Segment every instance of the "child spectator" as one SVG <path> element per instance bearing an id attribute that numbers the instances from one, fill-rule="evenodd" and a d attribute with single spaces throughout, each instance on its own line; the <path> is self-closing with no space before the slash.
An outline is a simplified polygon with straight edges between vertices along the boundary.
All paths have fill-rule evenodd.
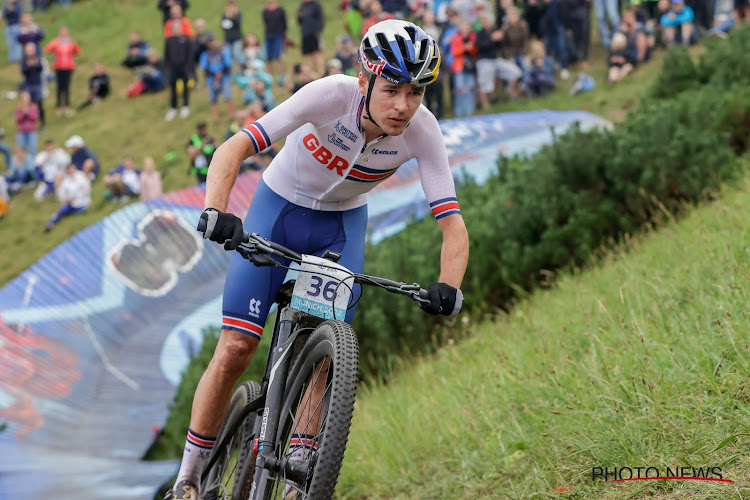
<path id="1" fill-rule="evenodd" d="M 627 46 L 627 38 L 622 32 L 614 33 L 610 46 L 608 82 L 614 82 L 619 81 L 633 70 L 633 58 Z"/>
<path id="2" fill-rule="evenodd" d="M 323 56 L 320 45 L 320 39 L 324 26 L 324 15 L 322 7 L 318 0 L 302 0 L 297 15 L 298 23 L 299 21 L 302 38 L 301 48 L 307 64 L 312 66 L 315 62 L 316 74 L 321 75 L 324 71 L 324 63 Z"/>
<path id="3" fill-rule="evenodd" d="M 126 156 L 118 167 L 109 171 L 104 177 L 103 181 L 108 191 L 105 195 L 105 198 L 110 198 L 118 201 L 122 203 L 129 201 L 131 197 L 136 197 L 141 193 L 140 170 L 136 169 L 134 161 L 131 156 Z"/>
<path id="4" fill-rule="evenodd" d="M 350 76 L 356 76 L 357 74 L 355 67 L 358 61 L 358 52 L 351 39 L 348 35 L 342 35 L 337 38 L 337 50 L 334 57 L 340 61 L 342 65 L 342 72 Z"/>
<path id="5" fill-rule="evenodd" d="M 480 102 L 484 110 L 488 107 L 490 99 L 495 97 L 496 77 L 508 83 L 511 98 L 517 97 L 519 93 L 519 85 L 522 74 L 522 70 L 513 62 L 497 56 L 504 35 L 503 31 L 494 29 L 494 18 L 488 14 L 483 14 L 480 18 L 482 29 L 476 33 L 476 39 L 477 55 L 476 68 Z"/>
<path id="6" fill-rule="evenodd" d="M 18 32 L 17 41 L 23 46 L 30 42 L 34 44 L 39 55 L 41 56 L 40 42 L 45 36 L 44 31 L 35 24 L 31 13 L 25 12 L 21 17 L 19 33 Z"/>
<path id="7" fill-rule="evenodd" d="M 22 52 L 22 45 L 18 40 L 18 36 L 21 28 L 20 21 L 23 11 L 23 6 L 19 0 L 9 0 L 2 10 L 2 17 L 6 24 L 5 31 L 5 35 L 8 54 L 8 61 L 14 63 L 21 60 Z"/>
<path id="8" fill-rule="evenodd" d="M 21 70 L 24 76 L 24 80 L 22 88 L 30 94 L 31 101 L 37 105 L 39 112 L 40 126 L 43 130 L 46 124 L 43 103 L 43 78 L 44 68 L 37 50 L 33 42 L 29 42 L 24 46 L 23 53 L 23 57 L 21 61 Z"/>
<path id="9" fill-rule="evenodd" d="M 694 13 L 691 7 L 685 5 L 684 0 L 671 0 L 671 6 L 668 12 L 662 15 L 660 22 L 663 29 L 663 40 L 665 44 L 670 45 L 676 42 L 682 43 L 686 45 L 694 43 L 697 39 L 693 24 L 694 18 Z"/>
<path id="10" fill-rule="evenodd" d="M 147 57 L 150 46 L 147 41 L 142 40 L 138 32 L 133 31 L 130 35 L 130 41 L 128 45 L 125 59 L 122 61 L 122 65 L 130 69 L 134 69 L 146 65 L 148 61 Z"/>
<path id="11" fill-rule="evenodd" d="M 66 167 L 71 163 L 71 156 L 61 148 L 55 147 L 55 143 L 51 140 L 47 140 L 43 150 L 37 154 L 34 160 L 36 176 L 41 180 L 34 193 L 35 200 L 40 202 L 47 196 L 53 192 L 55 188 L 55 184 L 59 181 Z"/>
<path id="12" fill-rule="evenodd" d="M 74 57 L 81 54 L 81 50 L 78 44 L 70 37 L 68 28 L 64 26 L 59 29 L 58 37 L 52 40 L 47 46 L 45 52 L 55 52 L 55 59 L 54 66 L 56 78 L 57 92 L 56 113 L 59 117 L 63 113 L 67 116 L 72 116 L 72 111 L 70 108 L 70 83 L 75 66 Z"/>
<path id="13" fill-rule="evenodd" d="M 209 166 L 214 153 L 216 149 L 215 139 L 208 134 L 208 128 L 206 122 L 199 122 L 196 127 L 196 132 L 190 138 L 186 146 L 186 151 L 191 163 L 190 171 L 195 174 L 199 183 L 205 183 Z"/>
<path id="14" fill-rule="evenodd" d="M 524 85 L 527 91 L 533 96 L 545 96 L 554 89 L 556 85 L 553 61 L 547 56 L 543 43 L 539 41 L 533 41 L 530 46 L 530 55 L 525 67 Z"/>
<path id="15" fill-rule="evenodd" d="M 81 104 L 78 109 L 81 110 L 90 105 L 98 102 L 108 96 L 110 92 L 110 81 L 109 76 L 105 71 L 103 65 L 98 62 L 94 62 L 94 72 L 89 81 L 89 95 L 86 101 Z"/>
<path id="16" fill-rule="evenodd" d="M 62 217 L 85 212 L 91 203 L 91 180 L 84 173 L 80 171 L 71 163 L 66 168 L 65 173 L 57 189 L 57 197 L 61 201 L 62 205 L 58 212 L 52 217 L 45 227 L 45 232 L 49 232 L 52 228 Z"/>
<path id="17" fill-rule="evenodd" d="M 170 97 L 170 107 L 165 118 L 169 122 L 177 116 L 177 84 L 178 80 L 182 81 L 182 95 L 183 105 L 180 111 L 180 115 L 183 119 L 190 115 L 189 100 L 189 81 L 193 67 L 193 45 L 192 38 L 194 33 L 190 20 L 183 16 L 181 5 L 173 5 L 171 9 L 171 18 L 165 25 L 165 54 L 164 59 L 169 75 L 169 80 L 171 92 Z"/>
<path id="18" fill-rule="evenodd" d="M 463 19 L 459 24 L 459 31 L 453 38 L 450 45 L 453 62 L 450 68 L 454 81 L 454 112 L 456 117 L 467 117 L 475 112 L 475 90 L 476 80 L 475 76 L 477 51 L 476 34 L 472 31 L 471 24 Z"/>
<path id="19" fill-rule="evenodd" d="M 154 160 L 151 156 L 144 158 L 143 169 L 140 174 L 140 198 L 142 202 L 147 202 L 162 196 L 162 184 L 161 175 L 156 169 Z"/>
<path id="20" fill-rule="evenodd" d="M 271 72 L 276 76 L 279 86 L 283 86 L 283 82 L 285 69 L 282 57 L 286 40 L 287 25 L 286 14 L 284 8 L 278 5 L 278 0 L 268 0 L 267 6 L 263 11 L 263 21 L 265 33 L 265 47 L 267 59 L 269 63 Z"/>
<path id="21" fill-rule="evenodd" d="M 92 181 L 97 176 L 100 168 L 99 160 L 91 150 L 85 146 L 84 140 L 78 135 L 73 135 L 64 144 L 66 148 L 70 149 L 71 153 L 71 163 L 75 165 L 78 170 L 83 171 Z"/>
<path id="22" fill-rule="evenodd" d="M 641 23 L 637 21 L 634 9 L 628 9 L 623 13 L 619 31 L 627 37 L 627 49 L 634 65 L 638 65 L 644 62 L 650 58 L 650 53 L 654 43 L 653 37 L 647 33 L 645 28 Z"/>
<path id="23" fill-rule="evenodd" d="M 214 123 L 219 123 L 218 99 L 220 94 L 226 103 L 228 115 L 231 117 L 234 113 L 232 100 L 231 81 L 232 57 L 228 44 L 221 47 L 213 35 L 209 33 L 208 40 L 208 50 L 201 55 L 200 62 L 200 67 L 204 70 L 206 78 L 206 84 L 209 96 Z"/>
<path id="24" fill-rule="evenodd" d="M 226 8 L 222 16 L 221 27 L 224 32 L 224 39 L 225 45 L 229 47 L 230 53 L 234 59 L 238 59 L 242 46 L 243 35 L 241 26 L 242 22 L 242 14 L 238 8 L 235 0 L 227 0 Z"/>
<path id="25" fill-rule="evenodd" d="M 17 126 L 17 145 L 25 150 L 25 161 L 24 170 L 33 171 L 33 160 L 37 150 L 37 144 L 38 140 L 37 131 L 37 124 L 40 117 L 37 105 L 31 101 L 31 97 L 28 91 L 23 91 L 20 95 L 20 102 L 15 111 L 15 118 Z"/>
<path id="26" fill-rule="evenodd" d="M 137 73 L 138 77 L 135 83 L 128 87 L 127 93 L 128 97 L 134 97 L 146 93 L 154 93 L 163 90 L 167 85 L 167 79 L 165 75 L 165 69 L 164 64 L 154 49 L 150 49 L 147 56 L 148 60 L 148 64 L 138 69 Z"/>

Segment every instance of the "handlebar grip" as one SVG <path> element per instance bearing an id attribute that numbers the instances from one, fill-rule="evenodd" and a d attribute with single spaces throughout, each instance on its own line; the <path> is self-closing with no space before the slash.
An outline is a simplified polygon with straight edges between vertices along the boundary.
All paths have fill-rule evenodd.
<path id="1" fill-rule="evenodd" d="M 429 301 L 429 290 L 421 288 L 420 289 L 418 293 L 418 294 L 421 299 L 424 299 Z"/>
<path id="2" fill-rule="evenodd" d="M 198 222 L 197 228 L 198 232 L 205 233 L 205 232 L 207 228 L 207 221 L 204 219 L 200 218 Z"/>

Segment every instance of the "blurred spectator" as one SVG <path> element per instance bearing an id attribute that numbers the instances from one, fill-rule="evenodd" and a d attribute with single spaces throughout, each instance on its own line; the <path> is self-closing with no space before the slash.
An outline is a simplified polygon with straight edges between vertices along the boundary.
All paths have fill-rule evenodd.
<path id="1" fill-rule="evenodd" d="M 734 0 L 735 19 L 735 23 L 738 24 L 742 22 L 748 22 L 750 19 L 750 0 Z"/>
<path id="2" fill-rule="evenodd" d="M 110 79 L 103 66 L 100 62 L 95 62 L 93 75 L 89 78 L 89 94 L 87 100 L 82 103 L 78 108 L 80 110 L 105 98 L 110 94 Z"/>
<path id="3" fill-rule="evenodd" d="M 362 30 L 359 36 L 360 39 L 364 37 L 365 33 L 375 24 L 383 20 L 394 19 L 394 16 L 390 13 L 383 10 L 381 3 L 377 0 L 372 0 L 369 5 L 369 16 L 363 19 Z"/>
<path id="4" fill-rule="evenodd" d="M 324 26 L 324 15 L 322 7 L 318 0 L 303 0 L 297 12 L 297 19 L 300 26 L 302 38 L 301 49 L 308 65 L 315 66 L 316 74 L 321 75 L 324 71 L 324 61 L 322 51 L 321 53 L 320 39 Z"/>
<path id="5" fill-rule="evenodd" d="M 443 81 L 449 72 L 444 66 L 439 72 L 437 80 L 425 88 L 423 99 L 425 105 L 438 119 L 442 118 L 443 112 Z M 435 40 L 440 41 L 440 30 L 436 24 L 436 19 L 435 15 L 431 9 L 425 9 L 423 13 L 422 26 L 423 30 Z M 442 54 L 443 59 L 446 56 Z"/>
<path id="6" fill-rule="evenodd" d="M 671 0 L 671 5 L 670 10 L 661 17 L 660 23 L 663 29 L 663 40 L 665 44 L 670 45 L 676 42 L 682 43 L 686 45 L 694 43 L 697 39 L 696 33 L 693 22 L 694 18 L 694 13 L 692 9 L 684 4 L 684 0 Z"/>
<path id="7" fill-rule="evenodd" d="M 287 25 L 286 14 L 284 8 L 278 5 L 278 0 L 267 0 L 267 6 L 263 11 L 263 20 L 265 36 L 265 47 L 267 60 L 270 66 L 269 70 L 278 80 L 278 86 L 283 86 L 283 82 L 285 70 L 283 59 L 283 53 L 286 40 Z"/>
<path id="8" fill-rule="evenodd" d="M 522 71 L 515 63 L 510 60 L 499 57 L 498 53 L 504 37 L 503 31 L 494 29 L 494 19 L 490 14 L 485 14 L 480 17 L 481 28 L 476 34 L 477 59 L 476 66 L 478 93 L 482 109 L 489 107 L 490 99 L 495 99 L 496 79 L 499 78 L 508 84 L 510 97 L 515 99 L 519 94 Z"/>
<path id="9" fill-rule="evenodd" d="M 147 56 L 150 46 L 148 42 L 141 39 L 140 34 L 134 31 L 130 35 L 130 40 L 127 49 L 126 58 L 122 61 L 122 65 L 128 68 L 133 69 L 146 65 L 148 62 Z"/>
<path id="10" fill-rule="evenodd" d="M 394 18 L 399 19 L 406 19 L 407 15 L 410 14 L 410 9 L 408 5 L 407 0 L 383 0 L 382 5 L 383 11 L 390 13 Z"/>
<path id="11" fill-rule="evenodd" d="M 469 116 L 475 112 L 475 92 L 476 80 L 475 76 L 477 51 L 476 38 L 476 33 L 472 31 L 471 24 L 465 20 L 459 22 L 459 30 L 452 39 L 450 48 L 453 59 L 450 69 L 454 79 L 453 100 L 455 117 Z"/>
<path id="12" fill-rule="evenodd" d="M 296 93 L 301 88 L 308 83 L 316 79 L 316 77 L 309 64 L 296 64 L 293 68 L 293 78 L 288 79 L 287 88 L 292 94 Z"/>
<path id="13" fill-rule="evenodd" d="M 259 39 L 254 33 L 247 33 L 244 38 L 241 51 L 236 60 L 242 65 L 244 69 L 250 69 L 253 67 L 253 63 L 257 60 L 265 61 L 265 55 Z"/>
<path id="14" fill-rule="evenodd" d="M 658 18 L 658 0 L 641 0 L 639 4 L 637 0 L 631 3 L 633 4 L 631 5 L 643 7 L 644 12 L 647 20 L 656 19 Z"/>
<path id="15" fill-rule="evenodd" d="M 569 56 L 567 46 L 567 40 L 565 27 L 562 21 L 562 11 L 561 0 L 544 0 L 547 5 L 547 9 L 543 24 L 544 40 L 546 52 L 554 57 L 560 66 L 560 78 L 566 81 L 569 77 Z"/>
<path id="16" fill-rule="evenodd" d="M 133 197 L 137 197 L 141 191 L 140 171 L 136 167 L 132 157 L 126 156 L 118 167 L 109 171 L 103 178 L 104 184 L 108 191 L 105 195 L 105 198 L 110 199 L 124 203 L 128 201 Z"/>
<path id="17" fill-rule="evenodd" d="M 0 176 L 0 220 L 7 215 L 9 207 L 10 196 L 8 188 L 7 182 L 4 177 Z"/>
<path id="18" fill-rule="evenodd" d="M 22 46 L 18 39 L 21 27 L 20 21 L 23 11 L 23 6 L 19 0 L 9 0 L 2 10 L 2 17 L 5 23 L 5 35 L 8 54 L 8 61 L 14 63 L 21 60 L 22 52 Z"/>
<path id="19" fill-rule="evenodd" d="M 622 13 L 622 20 L 620 24 L 619 31 L 624 34 L 627 40 L 627 51 L 629 52 L 631 61 L 634 66 L 642 63 L 650 58 L 650 52 L 654 44 L 653 36 L 647 33 L 646 29 L 642 24 L 637 21 L 634 9 L 628 9 Z"/>
<path id="20" fill-rule="evenodd" d="M 336 74 L 343 74 L 342 68 L 342 64 L 340 60 L 334 57 L 328 60 L 326 64 L 326 72 L 324 76 L 328 76 Z"/>
<path id="21" fill-rule="evenodd" d="M 40 125 L 41 129 L 45 128 L 46 123 L 43 105 L 43 80 L 44 68 L 38 52 L 34 43 L 30 42 L 23 47 L 23 57 L 21 61 L 21 70 L 24 77 L 22 88 L 30 94 L 31 99 L 37 106 L 39 111 Z"/>
<path id="22" fill-rule="evenodd" d="M 45 232 L 50 231 L 55 224 L 62 218 L 71 215 L 85 212 L 91 203 L 91 180 L 84 173 L 80 171 L 71 163 L 67 167 L 60 183 L 56 191 L 57 198 L 61 201 L 62 205 L 58 212 L 52 217 L 45 227 Z"/>
<path id="23" fill-rule="evenodd" d="M 194 25 L 195 37 L 194 35 L 192 43 L 193 53 L 193 67 L 192 76 L 198 83 L 198 75 L 196 70 L 199 66 L 200 56 L 208 49 L 208 42 L 207 37 L 211 33 L 207 31 L 205 19 L 200 18 L 195 20 Z"/>
<path id="24" fill-rule="evenodd" d="M 155 163 L 153 158 L 149 156 L 144 157 L 143 168 L 140 174 L 140 198 L 142 202 L 147 202 L 162 196 L 162 182 L 161 175 L 156 169 Z"/>
<path id="25" fill-rule="evenodd" d="M 222 14 L 221 27 L 224 32 L 224 43 L 229 46 L 232 57 L 236 60 L 239 58 L 242 47 L 243 34 L 242 31 L 242 14 L 238 8 L 235 0 L 227 0 L 227 2 L 224 13 Z"/>
<path id="26" fill-rule="evenodd" d="M 177 84 L 178 80 L 182 82 L 182 95 L 183 105 L 180 111 L 180 115 L 183 119 L 190 115 L 189 102 L 189 81 L 193 68 L 193 43 L 192 38 L 194 33 L 190 20 L 183 16 L 182 8 L 178 5 L 173 5 L 171 9 L 171 19 L 165 23 L 165 52 L 164 61 L 169 75 L 170 93 L 170 107 L 165 118 L 169 122 L 177 116 Z"/>
<path id="27" fill-rule="evenodd" d="M 186 12 L 189 6 L 188 0 L 159 0 L 158 5 L 158 9 L 162 11 L 163 15 L 163 19 L 162 24 L 165 24 L 171 17 L 171 10 L 172 6 L 177 5 L 181 6 L 181 12 L 184 13 Z"/>
<path id="28" fill-rule="evenodd" d="M 546 5 L 543 0 L 526 0 L 523 15 L 529 27 L 530 32 L 532 36 L 538 39 L 543 39 L 544 34 L 543 32 L 542 23 L 546 10 Z"/>
<path id="29" fill-rule="evenodd" d="M 530 43 L 530 53 L 529 58 L 526 62 L 526 67 L 524 73 L 524 88 L 533 96 L 545 96 L 550 92 L 555 89 L 556 82 L 555 81 L 554 64 L 551 58 L 547 56 L 542 42 L 537 40 Z"/>
<path id="30" fill-rule="evenodd" d="M 8 173 L 5 178 L 7 182 L 9 192 L 13 195 L 18 193 L 23 188 L 31 185 L 35 179 L 35 170 L 29 166 L 32 162 L 29 161 L 27 151 L 23 146 L 17 145 L 15 149 L 15 153 L 12 157 Z"/>
<path id="31" fill-rule="evenodd" d="M 504 33 L 502 49 L 502 54 L 504 59 L 514 62 L 519 68 L 523 68 L 523 60 L 528 52 L 528 47 L 530 36 L 529 28 L 527 22 L 521 17 L 520 12 L 517 8 L 512 7 L 507 10 L 506 21 L 502 27 L 502 32 Z"/>
<path id="32" fill-rule="evenodd" d="M 55 190 L 55 184 L 59 182 L 65 169 L 71 162 L 71 156 L 63 149 L 55 146 L 55 142 L 49 139 L 45 141 L 44 149 L 36 155 L 34 161 L 36 177 L 41 180 L 34 193 L 35 200 L 41 201 Z"/>
<path id="33" fill-rule="evenodd" d="M 200 62 L 200 67 L 205 71 L 206 82 L 213 118 L 215 123 L 219 123 L 218 97 L 221 95 L 226 104 L 228 116 L 232 116 L 234 112 L 232 100 L 231 78 L 232 60 L 232 55 L 228 45 L 220 46 L 218 42 L 211 33 L 208 37 L 208 49 L 201 55 Z"/>
<path id="34" fill-rule="evenodd" d="M 714 35 L 724 39 L 735 24 L 734 13 L 734 0 L 717 0 L 714 18 L 714 23 L 712 29 L 707 32 L 707 35 Z"/>
<path id="35" fill-rule="evenodd" d="M 100 168 L 100 164 L 98 159 L 95 155 L 89 148 L 85 146 L 84 140 L 78 135 L 73 135 L 64 143 L 65 147 L 69 149 L 71 153 L 71 162 L 79 170 L 83 172 L 92 180 L 97 176 Z"/>
<path id="36" fill-rule="evenodd" d="M 615 30 L 620 23 L 619 7 L 618 0 L 593 0 L 593 3 L 596 17 L 599 36 L 604 46 L 605 50 L 609 50 L 609 46 L 613 30 Z"/>
<path id="37" fill-rule="evenodd" d="M 150 49 L 147 56 L 148 64 L 139 68 L 137 72 L 138 78 L 135 83 L 129 87 L 127 93 L 128 97 L 134 97 L 146 93 L 154 93 L 163 90 L 167 85 L 167 81 L 164 64 L 154 49 Z"/>
<path id="38" fill-rule="evenodd" d="M 482 14 L 490 13 L 489 5 L 486 0 L 452 0 L 451 5 L 457 12 L 461 18 L 469 22 L 473 26 Z"/>
<path id="39" fill-rule="evenodd" d="M 562 0 L 561 4 L 562 8 L 561 13 L 564 27 L 572 33 L 572 42 L 570 59 L 574 61 L 584 61 L 588 59 L 590 43 L 590 19 L 591 17 L 589 0 Z"/>
<path id="40" fill-rule="evenodd" d="M 11 163 L 11 156 L 10 147 L 6 143 L 1 140 L 5 135 L 6 133 L 4 129 L 0 128 L 0 153 L 4 157 L 6 164 L 6 168 L 10 169 Z"/>
<path id="41" fill-rule="evenodd" d="M 39 120 L 39 111 L 37 105 L 31 101 L 31 97 L 28 91 L 22 91 L 20 94 L 20 102 L 15 111 L 15 118 L 17 126 L 17 133 L 16 144 L 25 150 L 25 159 L 26 163 L 24 166 L 25 170 L 33 171 L 33 160 L 37 150 L 37 144 L 38 140 L 37 131 L 37 124 Z"/>
<path id="42" fill-rule="evenodd" d="M 346 34 L 352 38 L 359 40 L 361 37 L 362 32 L 363 16 L 362 8 L 360 0 L 351 0 L 348 5 L 344 14 L 344 27 Z"/>
<path id="43" fill-rule="evenodd" d="M 260 104 L 264 112 L 268 112 L 275 107 L 275 100 L 271 89 L 262 78 L 254 78 L 251 82 L 247 90 L 243 94 L 243 103 L 248 104 L 256 103 Z"/>
<path id="44" fill-rule="evenodd" d="M 211 160 L 216 149 L 215 139 L 208 134 L 208 128 L 206 122 L 199 122 L 196 127 L 196 133 L 192 134 L 186 146 L 186 151 L 191 163 L 190 171 L 195 175 L 199 183 L 205 182 Z"/>
<path id="45" fill-rule="evenodd" d="M 608 61 L 609 65 L 608 82 L 616 82 L 622 79 L 633 70 L 634 62 L 632 55 L 627 46 L 627 38 L 622 32 L 616 32 L 613 36 L 610 46 L 610 52 Z"/>
<path id="46" fill-rule="evenodd" d="M 235 113 L 231 120 L 227 129 L 224 136 L 224 141 L 228 140 L 231 137 L 251 123 L 248 119 L 248 111 L 245 109 L 237 109 Z"/>
<path id="47" fill-rule="evenodd" d="M 55 58 L 54 65 L 57 90 L 56 113 L 59 117 L 63 113 L 67 116 L 72 116 L 72 111 L 70 105 L 70 83 L 75 66 L 74 57 L 81 54 L 81 50 L 78 44 L 74 40 L 70 38 L 69 31 L 66 26 L 62 26 L 59 31 L 58 37 L 54 39 L 46 46 L 45 52 L 55 52 Z"/>
<path id="48" fill-rule="evenodd" d="M 233 75 L 233 80 L 237 86 L 243 89 L 247 89 L 255 78 L 263 80 L 269 89 L 273 86 L 273 76 L 266 71 L 266 63 L 261 59 L 257 59 L 252 62 L 250 67 L 244 69 L 238 66 L 237 70 Z"/>
<path id="49" fill-rule="evenodd" d="M 351 38 L 347 35 L 342 35 L 337 38 L 337 48 L 334 57 L 340 61 L 342 65 L 342 72 L 350 76 L 356 76 L 358 73 L 354 66 L 358 63 L 358 50 L 354 45 Z"/>
<path id="50" fill-rule="evenodd" d="M 41 57 L 40 41 L 45 37 L 44 31 L 34 23 L 33 18 L 31 13 L 27 12 L 21 15 L 20 28 L 17 38 L 18 42 L 23 46 L 30 42 L 35 44 L 37 51 Z"/>

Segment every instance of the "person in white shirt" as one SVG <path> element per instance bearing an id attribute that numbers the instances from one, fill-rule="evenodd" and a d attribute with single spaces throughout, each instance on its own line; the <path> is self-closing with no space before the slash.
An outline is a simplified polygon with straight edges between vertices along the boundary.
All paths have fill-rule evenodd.
<path id="1" fill-rule="evenodd" d="M 63 149 L 55 146 L 54 140 L 47 140 L 43 150 L 35 156 L 34 163 L 38 176 L 41 180 L 34 193 L 34 199 L 40 202 L 55 190 L 55 182 L 60 181 L 67 165 L 71 163 L 71 156 Z"/>
<path id="2" fill-rule="evenodd" d="M 62 204 L 60 209 L 50 220 L 45 227 L 45 232 L 50 231 L 55 224 L 63 217 L 79 213 L 85 212 L 91 203 L 91 182 L 88 176 L 83 172 L 78 170 L 74 164 L 70 163 L 66 168 L 65 172 L 56 191 L 57 197 L 61 200 Z"/>
<path id="3" fill-rule="evenodd" d="M 132 197 L 137 197 L 140 193 L 141 189 L 140 180 L 140 170 L 136 169 L 134 161 L 131 156 L 126 156 L 118 167 L 109 172 L 103 179 L 105 185 L 111 194 L 112 198 L 124 203 L 128 201 Z"/>

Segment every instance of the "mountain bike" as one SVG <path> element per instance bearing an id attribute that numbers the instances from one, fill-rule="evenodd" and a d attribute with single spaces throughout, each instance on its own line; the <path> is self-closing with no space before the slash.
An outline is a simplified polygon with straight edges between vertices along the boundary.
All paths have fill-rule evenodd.
<path id="1" fill-rule="evenodd" d="M 297 279 L 285 282 L 275 299 L 278 306 L 265 373 L 261 382 L 247 381 L 240 384 L 233 394 L 228 413 L 217 436 L 215 445 L 202 473 L 200 490 L 205 499 L 264 500 L 279 498 L 323 499 L 332 498 L 342 463 L 352 417 L 358 376 L 358 345 L 355 333 L 344 320 L 347 309 L 357 303 L 352 294 L 354 284 L 378 286 L 389 292 L 405 295 L 418 302 L 429 302 L 427 291 L 418 284 L 408 284 L 352 272 L 339 264 L 340 254 L 328 250 L 320 257 L 301 254 L 253 233 L 245 233 L 237 251 L 253 265 L 287 267 L 277 259 L 299 264 Z M 205 221 L 201 220 L 197 229 L 205 233 Z"/>

